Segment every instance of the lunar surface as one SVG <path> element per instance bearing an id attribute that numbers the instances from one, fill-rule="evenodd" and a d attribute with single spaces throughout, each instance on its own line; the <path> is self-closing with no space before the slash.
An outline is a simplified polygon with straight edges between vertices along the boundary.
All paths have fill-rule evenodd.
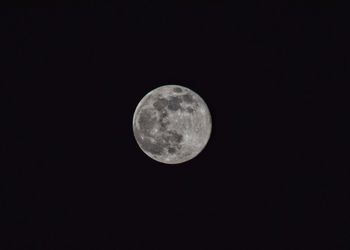
<path id="1" fill-rule="evenodd" d="M 137 106 L 133 118 L 133 130 L 136 141 L 143 152 L 153 159 L 160 162 L 168 164 L 178 164 L 192 159 L 200 153 L 206 145 L 210 137 L 212 125 L 210 112 L 204 100 L 197 94 L 191 90 L 185 87 L 177 85 L 166 85 L 157 88 L 147 94 L 140 102 Z"/>

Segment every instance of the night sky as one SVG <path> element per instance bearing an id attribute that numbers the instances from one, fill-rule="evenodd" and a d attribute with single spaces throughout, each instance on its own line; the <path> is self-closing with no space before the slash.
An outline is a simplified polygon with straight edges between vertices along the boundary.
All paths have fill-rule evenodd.
<path id="1" fill-rule="evenodd" d="M 115 1 L 115 4 L 91 2 L 77 5 L 59 3 L 41 5 L 9 6 L 0 10 L 1 50 L 0 102 L 1 106 L 0 162 L 0 224 L 6 233 L 0 235 L 0 249 L 43 249 L 47 250 L 92 249 L 316 249 L 349 249 L 349 171 L 340 156 L 349 152 L 349 135 L 341 131 L 346 121 L 345 101 L 347 93 L 337 86 L 348 82 L 345 77 L 349 69 L 349 43 L 345 9 L 332 3 L 298 4 L 282 1 L 271 3 L 252 1 L 232 1 L 231 5 L 218 1 L 145 1 L 141 2 Z M 153 89 L 166 84 L 180 84 L 198 93 L 206 102 L 211 112 L 213 127 L 211 137 L 205 149 L 194 159 L 179 165 L 167 165 L 154 161 L 141 151 L 134 138 L 132 127 L 133 112 L 144 95 Z"/>

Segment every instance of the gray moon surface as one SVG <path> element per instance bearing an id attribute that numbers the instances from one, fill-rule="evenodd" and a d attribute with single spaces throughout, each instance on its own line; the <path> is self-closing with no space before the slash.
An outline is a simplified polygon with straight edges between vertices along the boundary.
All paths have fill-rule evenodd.
<path id="1" fill-rule="evenodd" d="M 190 160 L 197 156 L 205 147 L 211 135 L 212 123 L 211 116 L 208 107 L 202 98 L 196 93 L 188 88 L 178 85 L 164 85 L 153 90 L 144 96 L 137 106 L 133 116 L 133 130 L 136 141 L 144 153 L 156 161 L 168 164 L 179 164 Z"/>

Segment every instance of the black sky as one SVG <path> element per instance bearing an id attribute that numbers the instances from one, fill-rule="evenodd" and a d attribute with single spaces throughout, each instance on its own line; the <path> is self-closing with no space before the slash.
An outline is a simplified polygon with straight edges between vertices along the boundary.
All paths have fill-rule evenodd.
<path id="1" fill-rule="evenodd" d="M 344 124 L 345 93 L 335 86 L 346 82 L 344 77 L 348 70 L 349 54 L 345 11 L 334 4 L 294 4 L 282 1 L 272 4 L 258 2 L 225 4 L 218 2 L 169 2 L 145 1 L 141 3 L 89 4 L 82 6 L 57 5 L 10 7 L 1 10 L 2 48 L 1 105 L 4 109 L 1 121 L 1 201 L 1 220 L 6 232 L 2 237 L 7 249 L 294 249 L 348 249 L 349 229 L 349 207 L 348 170 L 339 155 L 348 151 L 348 136 L 339 131 Z M 137 104 L 148 91 L 165 84 L 178 84 L 186 86 L 198 93 L 208 104 L 213 120 L 212 136 L 205 150 L 193 160 L 177 166 L 163 165 L 146 156 L 139 148 L 132 134 L 132 116 Z"/>

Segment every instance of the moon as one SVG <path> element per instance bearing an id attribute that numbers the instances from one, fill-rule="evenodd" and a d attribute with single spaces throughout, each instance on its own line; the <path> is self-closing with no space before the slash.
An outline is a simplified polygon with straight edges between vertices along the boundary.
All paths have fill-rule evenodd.
<path id="1" fill-rule="evenodd" d="M 202 98 L 196 93 L 188 88 L 178 85 L 164 85 L 153 90 L 144 96 L 137 106 L 133 116 L 133 130 L 134 136 L 139 146 L 144 153 L 156 161 L 168 164 L 179 164 L 190 160 L 197 156 L 205 147 L 211 135 L 212 123 L 211 116 L 208 107 Z"/>

